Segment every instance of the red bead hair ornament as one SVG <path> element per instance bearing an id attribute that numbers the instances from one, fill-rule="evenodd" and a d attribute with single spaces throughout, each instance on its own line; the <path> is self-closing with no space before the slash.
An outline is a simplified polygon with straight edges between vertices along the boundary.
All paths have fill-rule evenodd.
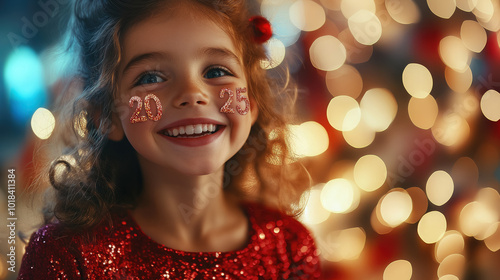
<path id="1" fill-rule="evenodd" d="M 261 44 L 269 40 L 272 36 L 272 28 L 270 22 L 265 18 L 261 16 L 252 16 L 249 20 L 250 27 L 252 28 L 253 34 L 253 40 L 257 43 Z"/>

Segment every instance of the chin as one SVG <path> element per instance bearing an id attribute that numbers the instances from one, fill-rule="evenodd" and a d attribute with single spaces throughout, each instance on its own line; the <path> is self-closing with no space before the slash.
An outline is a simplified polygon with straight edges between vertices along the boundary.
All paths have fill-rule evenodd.
<path id="1" fill-rule="evenodd" d="M 223 169 L 223 165 L 216 165 L 208 163 L 208 164 L 200 162 L 195 163 L 190 165 L 186 165 L 181 167 L 179 165 L 178 170 L 179 172 L 187 175 L 198 176 L 208 175 L 213 174 Z"/>

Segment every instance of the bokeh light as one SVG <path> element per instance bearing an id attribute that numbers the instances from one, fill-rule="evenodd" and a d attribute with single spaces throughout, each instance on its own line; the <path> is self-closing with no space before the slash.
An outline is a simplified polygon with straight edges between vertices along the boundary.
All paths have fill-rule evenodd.
<path id="1" fill-rule="evenodd" d="M 421 16 L 420 10 L 415 2 L 411 0 L 400 0 L 398 1 L 385 1 L 385 6 L 389 14 L 393 20 L 401 24 L 412 24 L 417 22 L 420 20 Z"/>
<path id="2" fill-rule="evenodd" d="M 413 270 L 412 266 L 410 262 L 406 260 L 398 260 L 391 262 L 385 269 L 383 275 L 383 280 L 410 280 L 412 276 L 413 272 Z"/>
<path id="3" fill-rule="evenodd" d="M 452 275 L 456 276 L 460 279 L 462 278 L 464 270 L 465 270 L 466 261 L 464 256 L 460 254 L 454 254 L 447 256 L 439 265 L 437 273 L 438 277 L 443 277 L 447 275 Z"/>
<path id="4" fill-rule="evenodd" d="M 345 18 L 349 18 L 361 10 L 366 10 L 371 12 L 374 13 L 376 12 L 376 6 L 374 0 L 363 0 L 353 1 L 345 0 L 341 0 L 341 2 L 340 9 Z"/>
<path id="5" fill-rule="evenodd" d="M 461 39 L 455 36 L 447 36 L 440 41 L 439 48 L 439 54 L 443 62 L 449 67 L 456 71 L 460 72 L 464 72 L 469 66 L 470 60 L 471 58 L 470 51 L 466 48 Z"/>
<path id="6" fill-rule="evenodd" d="M 326 71 L 330 71 L 335 70 L 339 68 L 345 63 L 346 57 L 346 50 L 344 46 L 336 37 L 330 35 L 326 35 L 316 39 L 312 44 L 309 50 L 310 57 L 312 65 L 316 68 L 320 70 Z"/>
<path id="7" fill-rule="evenodd" d="M 454 183 L 452 178 L 447 172 L 440 170 L 436 171 L 428 178 L 426 186 L 426 191 L 428 198 L 433 204 L 437 206 L 441 206 L 445 204 L 452 197 L 454 190 Z"/>
<path id="8" fill-rule="evenodd" d="M 360 43 L 364 45 L 373 45 L 379 40 L 382 35 L 382 28 L 381 23 L 377 16 L 373 12 L 366 10 L 359 10 L 348 18 L 348 23 L 349 29 L 356 40 Z"/>
<path id="9" fill-rule="evenodd" d="M 477 2 L 475 6 L 473 12 L 475 16 L 479 19 L 484 22 L 487 22 L 491 20 L 494 14 L 495 8 L 491 0 L 477 0 Z"/>
<path id="10" fill-rule="evenodd" d="M 423 129 L 430 129 L 434 124 L 437 118 L 439 112 L 438 105 L 436 101 L 432 95 L 429 95 L 424 98 L 420 98 L 412 97 L 411 98 L 408 104 L 408 112 L 411 122 L 417 127 Z"/>
<path id="11" fill-rule="evenodd" d="M 446 218 L 441 212 L 437 211 L 432 211 L 425 214 L 421 219 L 418 224 L 417 230 L 418 234 L 422 241 L 428 244 L 432 244 L 438 242 L 444 235 L 447 229 L 447 223 Z"/>
<path id="12" fill-rule="evenodd" d="M 373 52 L 373 45 L 364 45 L 359 43 L 347 27 L 338 34 L 338 38 L 342 43 L 346 49 L 347 55 L 346 59 L 346 63 L 357 64 L 363 63 L 369 61 L 372 56 Z"/>
<path id="13" fill-rule="evenodd" d="M 498 91 L 494 90 L 488 90 L 482 97 L 480 103 L 480 107 L 483 114 L 486 118 L 490 120 L 495 122 L 499 120 L 500 118 L 500 94 Z"/>
<path id="14" fill-rule="evenodd" d="M 382 198 L 380 208 L 382 218 L 389 226 L 394 227 L 398 226 L 407 220 L 410 215 L 412 211 L 412 200 L 409 194 L 403 189 L 394 189 Z"/>
<path id="15" fill-rule="evenodd" d="M 439 278 L 438 280 L 460 280 L 457 276 L 448 274 L 440 277 Z"/>
<path id="16" fill-rule="evenodd" d="M 420 64 L 416 63 L 409 63 L 405 68 L 403 72 L 402 77 L 403 84 L 408 93 L 412 96 L 418 98 L 423 98 L 427 97 L 430 93 L 433 87 L 433 81 L 432 76 L 429 70 L 424 66 Z"/>
<path id="17" fill-rule="evenodd" d="M 449 19 L 453 14 L 454 13 L 456 8 L 456 4 L 455 0 L 427 0 L 427 3 L 430 10 L 437 16 L 445 19 Z"/>
<path id="18" fill-rule="evenodd" d="M 286 49 L 284 45 L 279 39 L 272 38 L 267 42 L 266 41 L 265 46 L 267 53 L 267 59 L 261 61 L 261 67 L 264 69 L 271 69 L 276 67 L 282 63 L 285 57 Z"/>
<path id="19" fill-rule="evenodd" d="M 323 207 L 333 213 L 347 213 L 353 210 L 359 205 L 360 195 L 359 191 L 348 179 L 339 178 L 328 181 L 323 188 L 321 194 L 321 203 Z"/>
<path id="20" fill-rule="evenodd" d="M 376 134 L 374 130 L 365 123 L 363 119 L 361 119 L 357 126 L 353 129 L 348 131 L 342 131 L 342 134 L 345 141 L 351 146 L 358 149 L 367 147 L 374 141 Z"/>
<path id="21" fill-rule="evenodd" d="M 495 233 L 498 220 L 499 213 L 484 203 L 478 201 L 474 201 L 469 203 L 463 207 L 460 213 L 460 228 L 463 233 L 468 236 L 478 239 L 482 240 L 490 236 Z"/>
<path id="22" fill-rule="evenodd" d="M 443 116 L 439 117 L 435 124 L 431 129 L 434 137 L 440 144 L 450 147 L 459 146 L 465 142 L 468 138 L 470 134 L 470 127 L 467 121 L 463 117 L 456 113 L 450 113 Z"/>
<path id="23" fill-rule="evenodd" d="M 451 230 L 446 232 L 442 239 L 437 242 L 435 248 L 435 257 L 437 262 L 441 263 L 444 259 L 450 255 L 455 254 L 463 254 L 465 246 L 465 242 L 464 238 L 461 233 L 455 230 Z"/>
<path id="24" fill-rule="evenodd" d="M 48 109 L 42 108 L 38 108 L 34 113 L 31 120 L 31 127 L 33 132 L 38 138 L 42 139 L 46 139 L 50 137 L 55 127 L 55 119 L 52 113 Z"/>
<path id="25" fill-rule="evenodd" d="M 290 144 L 292 152 L 298 157 L 309 157 L 316 156 L 321 154 L 327 150 L 329 145 L 329 140 L 327 132 L 325 128 L 320 124 L 316 122 L 312 121 L 308 121 L 303 123 L 299 125 L 290 125 L 289 128 L 291 133 Z"/>
<path id="26" fill-rule="evenodd" d="M 487 41 L 487 34 L 483 27 L 479 23 L 471 20 L 467 20 L 462 23 L 460 34 L 461 38 L 465 46 L 470 50 L 474 52 L 479 53 L 483 50 L 486 45 Z"/>
<path id="27" fill-rule="evenodd" d="M 12 119 L 19 125 L 24 125 L 31 117 L 37 108 L 44 106 L 47 100 L 43 72 L 43 68 L 40 59 L 33 49 L 26 46 L 20 46 L 12 51 L 7 57 L 3 71 L 3 75 L 7 92 L 7 99 Z"/>
<path id="28" fill-rule="evenodd" d="M 329 92 L 334 96 L 342 95 L 346 95 L 351 97 L 355 99 L 360 95 L 363 87 L 363 81 L 361 76 L 358 70 L 354 67 L 350 65 L 344 64 L 340 68 L 326 73 L 325 81 Z"/>
<path id="29" fill-rule="evenodd" d="M 496 227 L 496 231 L 491 235 L 484 240 L 485 244 L 490 251 L 495 252 L 496 252 L 500 250 L 500 222 L 497 222 L 495 226 Z"/>
<path id="30" fill-rule="evenodd" d="M 291 23 L 301 30 L 306 31 L 313 31 L 320 28 L 324 24 L 326 20 L 325 13 L 322 6 L 313 1 L 309 0 L 298 0 L 290 6 L 290 19 Z"/>
<path id="31" fill-rule="evenodd" d="M 343 96 L 338 96 L 331 99 L 328 105 L 327 110 L 327 118 L 331 126 L 336 129 L 340 131 L 349 131 L 354 129 L 359 123 L 361 119 L 361 111 L 359 105 L 357 101 L 351 97 L 341 95 Z"/>
<path id="32" fill-rule="evenodd" d="M 427 197 L 425 193 L 421 188 L 417 187 L 411 187 L 405 190 L 407 191 L 407 192 L 410 196 L 412 200 L 412 211 L 406 222 L 412 224 L 417 223 L 420 219 L 426 212 L 428 207 L 428 202 Z"/>
<path id="33" fill-rule="evenodd" d="M 353 171 L 354 179 L 357 185 L 363 190 L 369 192 L 375 191 L 383 185 L 386 179 L 387 175 L 387 169 L 385 164 L 381 158 L 375 155 L 365 155 L 358 160 L 355 165 Z"/>
<path id="34" fill-rule="evenodd" d="M 456 4 L 458 8 L 466 12 L 472 12 L 476 6 L 479 0 L 456 0 Z"/>
<path id="35" fill-rule="evenodd" d="M 375 208 L 372 212 L 370 220 L 370 223 L 374 231 L 378 233 L 379 234 L 386 234 L 391 232 L 393 228 L 393 227 L 386 223 L 383 218 L 381 212 L 381 202 L 385 195 L 378 201 L 378 202 Z"/>
<path id="36" fill-rule="evenodd" d="M 364 230 L 358 226 L 354 228 L 349 228 L 341 230 L 334 231 L 327 234 L 325 244 L 326 242 L 326 246 L 322 246 L 321 253 L 327 260 L 334 262 L 339 262 L 345 260 L 354 260 L 358 258 L 363 251 L 366 241 L 366 234 Z"/>
<path id="37" fill-rule="evenodd" d="M 327 220 L 331 213 L 322 206 L 320 196 L 321 198 L 321 189 L 323 185 L 318 186 L 310 191 L 303 195 L 307 195 L 307 203 L 305 207 L 303 212 L 300 217 L 300 221 L 310 225 L 319 224 Z"/>
<path id="38" fill-rule="evenodd" d="M 281 41 L 285 46 L 289 46 L 293 44 L 298 40 L 300 36 L 301 30 L 294 25 L 292 23 L 290 19 L 290 8 L 295 2 L 295 0 L 263 0 L 261 4 L 261 14 L 265 17 L 270 21 L 273 28 L 273 37 Z"/>
<path id="39" fill-rule="evenodd" d="M 375 88 L 367 91 L 362 98 L 360 102 L 360 106 L 362 114 L 363 121 L 371 128 L 376 132 L 380 132 L 386 130 L 393 121 L 396 116 L 397 110 L 398 108 L 396 100 L 393 95 L 389 90 L 382 88 Z"/>
<path id="40" fill-rule="evenodd" d="M 448 67 L 446 67 L 445 72 L 445 78 L 447 83 L 450 88 L 451 89 L 456 92 L 463 93 L 465 92 L 471 87 L 473 79 L 473 75 L 471 70 L 468 66 L 463 72 L 459 72 L 452 69 Z"/>

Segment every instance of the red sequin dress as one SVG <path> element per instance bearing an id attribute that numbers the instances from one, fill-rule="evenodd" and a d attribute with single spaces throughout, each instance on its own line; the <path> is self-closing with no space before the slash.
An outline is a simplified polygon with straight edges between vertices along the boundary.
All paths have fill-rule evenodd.
<path id="1" fill-rule="evenodd" d="M 318 279 L 320 275 L 320 268 L 318 255 L 313 238 L 307 229 L 294 219 L 278 212 L 252 204 L 245 206 L 249 222 L 249 241 L 243 249 L 229 252 L 187 252 L 171 249 L 154 241 L 142 232 L 140 228 L 127 212 L 114 213 L 112 217 L 114 227 L 99 226 L 91 233 L 94 237 L 91 242 L 79 235 L 63 235 L 58 224 L 47 224 L 32 235 L 23 259 L 18 279 L 197 279 Z"/>

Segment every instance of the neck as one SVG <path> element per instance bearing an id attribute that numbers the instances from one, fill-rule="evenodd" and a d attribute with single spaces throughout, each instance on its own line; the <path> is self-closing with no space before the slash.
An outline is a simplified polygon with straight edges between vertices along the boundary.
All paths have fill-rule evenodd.
<path id="1" fill-rule="evenodd" d="M 144 232 L 156 241 L 173 248 L 189 251 L 211 251 L 215 248 L 204 248 L 205 245 L 210 243 L 207 239 L 220 229 L 228 227 L 228 225 L 241 224 L 243 213 L 233 199 L 223 191 L 223 167 L 213 173 L 206 175 L 194 175 L 180 174 L 166 170 L 160 170 L 147 164 L 141 164 L 143 175 L 143 192 L 139 198 L 137 207 L 132 211 L 132 215 Z M 185 246 L 177 245 L 182 243 L 189 244 Z"/>

